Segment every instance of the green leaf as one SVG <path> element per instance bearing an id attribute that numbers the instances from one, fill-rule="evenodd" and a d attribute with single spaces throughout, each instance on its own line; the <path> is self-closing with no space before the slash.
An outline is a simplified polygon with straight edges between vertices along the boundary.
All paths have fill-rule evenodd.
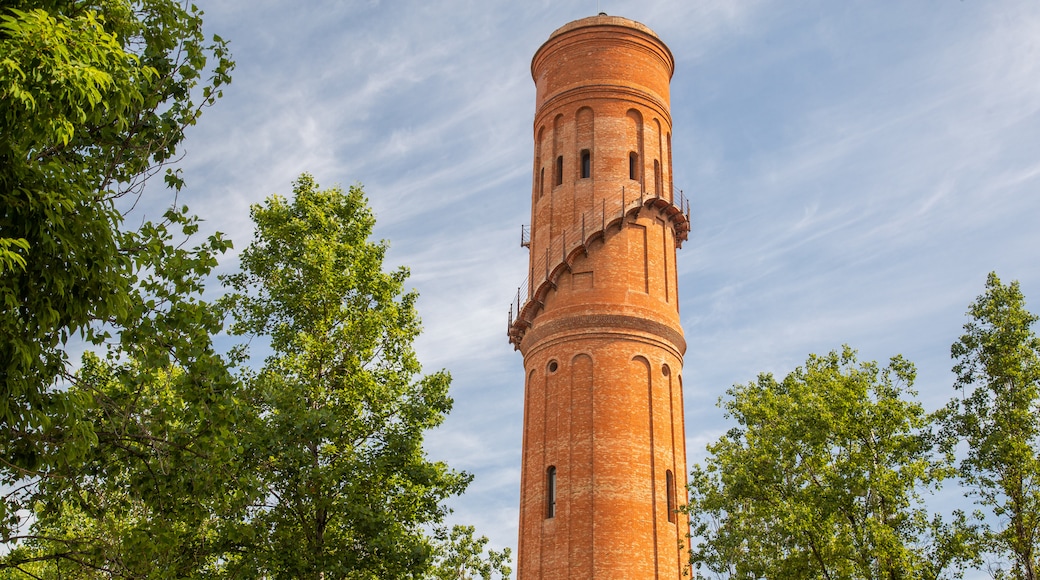
<path id="1" fill-rule="evenodd" d="M 950 524 L 928 514 L 922 495 L 953 474 L 935 454 L 929 431 L 930 418 L 913 398 L 914 365 L 896 356 L 882 369 L 875 362 L 857 363 L 855 352 L 847 347 L 824 356 L 811 355 L 806 363 L 779 381 L 769 374 L 760 375 L 757 381 L 732 387 L 720 404 L 738 425 L 709 447 L 705 466 L 694 466 L 690 480 L 691 503 L 685 508 L 691 516 L 696 544 L 690 562 L 729 578 L 886 578 L 933 579 L 949 573 L 958 578 L 961 565 L 975 561 L 975 551 L 965 539 L 963 520 Z"/>

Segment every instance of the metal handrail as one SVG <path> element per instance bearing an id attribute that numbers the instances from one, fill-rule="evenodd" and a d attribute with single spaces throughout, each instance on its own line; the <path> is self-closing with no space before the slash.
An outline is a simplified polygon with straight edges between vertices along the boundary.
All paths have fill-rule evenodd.
<path id="1" fill-rule="evenodd" d="M 581 221 L 550 240 L 543 256 L 539 256 L 531 262 L 529 274 L 518 286 L 516 296 L 511 302 L 509 310 L 507 331 L 512 342 L 515 338 L 513 331 L 514 323 L 519 320 L 524 309 L 534 297 L 537 291 L 542 285 L 553 282 L 552 277 L 559 267 L 567 262 L 567 258 L 574 250 L 585 247 L 592 238 L 605 232 L 608 226 L 618 221 L 620 227 L 624 227 L 624 216 L 634 209 L 650 204 L 663 207 L 660 202 L 665 199 L 659 196 L 647 197 L 645 192 L 641 192 L 638 198 L 627 202 L 623 187 L 616 213 L 612 207 L 608 215 L 606 199 L 602 200 L 599 209 L 600 219 L 596 220 L 596 208 L 582 214 Z M 690 203 L 681 189 L 677 198 L 666 202 L 671 211 L 666 210 L 670 218 L 680 215 L 684 218 L 677 222 L 683 226 L 676 230 L 676 241 L 679 248 L 688 235 L 690 220 Z M 521 245 L 531 249 L 531 228 L 524 224 L 521 228 Z M 600 225 L 599 229 L 588 231 L 586 224 Z M 541 275 L 533 286 L 531 281 L 536 272 Z"/>

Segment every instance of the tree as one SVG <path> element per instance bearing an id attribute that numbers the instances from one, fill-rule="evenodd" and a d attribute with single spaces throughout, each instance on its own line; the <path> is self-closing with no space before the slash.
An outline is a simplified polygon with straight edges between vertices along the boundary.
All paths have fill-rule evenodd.
<path id="1" fill-rule="evenodd" d="M 510 548 L 505 548 L 501 553 L 490 549 L 485 556 L 484 551 L 488 541 L 487 537 L 474 538 L 475 529 L 471 526 L 455 525 L 449 531 L 442 528 L 438 530 L 434 566 L 430 573 L 423 578 L 427 580 L 471 580 L 477 578 L 478 573 L 483 580 L 491 580 L 496 572 L 503 578 L 508 578 L 512 571 L 508 565 L 510 557 Z"/>
<path id="2" fill-rule="evenodd" d="M 232 373 L 233 363 L 216 352 L 210 338 L 223 329 L 223 312 L 201 299 L 204 282 L 230 244 L 217 233 L 200 246 L 186 249 L 166 223 L 145 223 L 138 234 L 144 243 L 137 252 L 150 267 L 132 278 L 133 309 L 119 319 L 119 333 L 105 344 L 103 356 L 87 351 L 68 391 L 79 420 L 90 427 L 95 442 L 75 461 L 56 462 L 43 477 L 26 478 L 6 494 L 9 502 L 32 509 L 32 522 L 16 526 L 5 536 L 0 568 L 11 578 L 182 578 L 219 570 L 223 555 L 236 546 L 234 538 L 246 507 L 255 500 L 255 478 L 243 465 L 239 430 L 248 430 L 253 415 L 241 398 L 241 386 Z M 166 212 L 166 222 L 180 225 L 180 235 L 194 234 L 199 224 L 183 210 Z"/>
<path id="3" fill-rule="evenodd" d="M 1035 580 L 1040 572 L 1040 412 L 1040 339 L 1031 328 L 1038 318 L 1026 310 L 1024 297 L 1017 281 L 1004 286 L 995 273 L 989 273 L 985 293 L 977 298 L 968 311 L 971 321 L 964 325 L 965 334 L 951 348 L 956 377 L 955 388 L 963 393 L 945 408 L 944 424 L 950 437 L 948 445 L 963 441 L 966 450 L 959 464 L 959 474 L 977 498 L 977 502 L 994 516 L 984 528 L 982 539 L 988 550 L 1001 556 L 1010 556 L 1010 570 L 997 570 L 996 577 Z"/>
<path id="4" fill-rule="evenodd" d="M 276 195 L 250 210 L 257 227 L 253 243 L 241 254 L 241 272 L 224 278 L 233 292 L 226 301 L 234 316 L 233 332 L 269 339 L 270 353 L 260 371 L 247 377 L 262 424 L 250 442 L 265 487 L 264 500 L 250 520 L 254 545 L 228 566 L 250 577 L 293 578 L 422 578 L 433 564 L 434 544 L 424 531 L 441 522 L 446 512 L 443 499 L 463 492 L 471 477 L 427 459 L 422 447 L 423 432 L 440 424 L 453 403 L 448 395 L 450 376 L 443 371 L 423 376 L 411 344 L 421 328 L 415 310 L 416 292 L 402 292 L 407 270 L 382 271 L 386 244 L 369 241 L 375 221 L 360 187 L 321 189 L 311 176 L 303 175 L 295 182 L 292 202 Z"/>
<path id="5" fill-rule="evenodd" d="M 952 576 L 959 576 L 957 565 L 970 557 L 961 540 L 963 531 L 927 514 L 919 494 L 951 473 L 932 457 L 933 446 L 925 430 L 928 418 L 921 406 L 910 399 L 915 372 L 913 365 L 897 355 L 883 370 L 874 362 L 857 364 L 855 352 L 847 347 L 824 356 L 811 355 L 804 365 L 777 382 L 770 373 L 760 375 L 757 381 L 731 388 L 726 401 L 720 403 L 738 424 L 709 448 L 708 464 L 692 469 L 690 512 L 696 544 L 690 561 L 725 578 L 933 579 L 941 577 L 952 564 Z"/>
<path id="6" fill-rule="evenodd" d="M 222 39 L 206 40 L 201 31 L 201 11 L 177 0 L 12 0 L 0 10 L 0 362 L 0 483 L 11 486 L 85 454 L 96 439 L 80 408 L 90 402 L 67 388 L 72 378 L 65 344 L 78 333 L 95 342 L 103 339 L 92 332 L 103 324 L 116 325 L 132 314 L 134 270 L 143 266 L 140 247 L 149 243 L 136 231 L 124 231 L 119 197 L 139 195 L 145 181 L 176 156 L 186 128 L 195 123 L 202 109 L 218 98 L 233 66 Z M 0 502 L 0 534 L 10 533 L 18 506 Z M 167 183 L 177 189 L 181 184 L 177 173 L 167 173 Z M 211 77 L 201 80 L 208 63 Z"/>

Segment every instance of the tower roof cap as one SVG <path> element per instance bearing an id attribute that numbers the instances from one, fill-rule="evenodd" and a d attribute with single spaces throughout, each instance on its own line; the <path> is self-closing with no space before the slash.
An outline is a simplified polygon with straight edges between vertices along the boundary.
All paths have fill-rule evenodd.
<path id="1" fill-rule="evenodd" d="M 610 16 L 602 12 L 597 15 L 576 20 L 566 24 L 556 30 L 549 36 L 548 41 L 560 35 L 579 28 L 594 26 L 616 26 L 634 29 L 646 34 L 660 41 L 661 39 L 650 28 L 643 24 L 633 20 L 618 16 Z"/>
<path id="2" fill-rule="evenodd" d="M 532 59 L 532 76 L 536 75 L 536 67 L 548 48 L 559 45 L 572 35 L 576 37 L 597 36 L 601 33 L 605 33 L 610 36 L 634 39 L 641 39 L 644 44 L 655 47 L 660 54 L 668 69 L 669 79 L 674 69 L 674 59 L 669 48 L 655 32 L 645 25 L 636 21 L 626 18 L 617 16 L 610 16 L 602 12 L 597 15 L 583 18 L 567 23 L 554 31 L 535 53 Z"/>

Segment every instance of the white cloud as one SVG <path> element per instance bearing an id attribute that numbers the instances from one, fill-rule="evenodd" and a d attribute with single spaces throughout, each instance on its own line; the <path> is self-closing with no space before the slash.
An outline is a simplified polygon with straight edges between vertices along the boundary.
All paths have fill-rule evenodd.
<path id="1" fill-rule="evenodd" d="M 864 358 L 884 359 L 901 351 L 920 365 L 922 398 L 937 404 L 949 395 L 949 344 L 956 338 L 967 304 L 982 290 L 987 270 L 1021 280 L 1028 296 L 1040 297 L 1040 275 L 1035 266 L 1040 174 L 1040 7 L 1031 0 L 920 6 L 861 3 L 705 2 L 603 0 L 599 9 L 648 24 L 668 43 L 678 61 L 672 87 L 675 182 L 693 201 L 694 231 L 679 255 L 681 305 L 688 346 L 685 372 L 689 456 L 725 430 L 716 400 L 732 383 L 751 381 L 760 370 L 786 374 L 810 354 L 852 344 Z M 445 425 L 430 435 L 431 453 L 477 474 L 470 493 L 452 502 L 459 521 L 473 521 L 500 546 L 515 545 L 522 387 L 521 360 L 505 339 L 506 308 L 528 265 L 514 233 L 529 217 L 533 88 L 528 67 L 532 54 L 556 27 L 594 13 L 593 3 L 486 3 L 456 0 L 435 3 L 317 2 L 298 5 L 272 0 L 246 3 L 205 1 L 207 29 L 230 39 L 239 67 L 223 101 L 207 112 L 189 137 L 184 165 L 188 188 L 182 198 L 215 229 L 227 231 L 242 249 L 251 237 L 248 206 L 275 192 L 289 195 L 293 177 L 311 171 L 322 185 L 363 183 L 378 217 L 377 236 L 390 239 L 389 263 L 410 265 L 426 332 L 416 345 L 426 368 L 452 370 L 457 408 Z"/>

